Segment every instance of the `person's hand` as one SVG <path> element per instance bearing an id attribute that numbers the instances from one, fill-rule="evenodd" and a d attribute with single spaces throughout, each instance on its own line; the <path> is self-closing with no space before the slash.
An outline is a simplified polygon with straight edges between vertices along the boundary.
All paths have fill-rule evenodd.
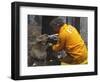
<path id="1" fill-rule="evenodd" d="M 52 43 L 48 43 L 47 46 L 47 50 L 52 50 L 53 43 L 52 45 Z"/>
<path id="2" fill-rule="evenodd" d="M 50 47 L 54 45 L 51 43 L 48 44 L 49 48 Z"/>

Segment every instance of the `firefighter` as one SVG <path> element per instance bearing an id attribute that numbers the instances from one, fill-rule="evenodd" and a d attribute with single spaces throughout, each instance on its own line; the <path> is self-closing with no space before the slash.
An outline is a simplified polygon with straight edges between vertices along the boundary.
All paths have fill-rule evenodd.
<path id="1" fill-rule="evenodd" d="M 69 25 L 65 23 L 64 22 L 62 18 L 58 17 L 56 18 L 50 22 L 51 27 L 52 27 L 54 32 L 56 33 L 54 34 L 58 34 L 59 39 L 55 45 L 52 45 L 52 50 L 56 52 L 63 50 L 66 52 L 67 56 L 60 60 L 63 62 L 69 64 L 86 64 L 87 62 L 87 49 L 83 39 L 81 37 L 79 33 L 75 27 L 71 25 Z"/>

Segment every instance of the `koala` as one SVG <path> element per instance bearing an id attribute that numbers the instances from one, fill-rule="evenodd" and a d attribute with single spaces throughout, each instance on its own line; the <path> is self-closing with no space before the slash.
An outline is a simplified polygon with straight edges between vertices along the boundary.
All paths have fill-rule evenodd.
<path id="1" fill-rule="evenodd" d="M 28 58 L 29 62 L 28 60 L 30 66 L 41 66 L 46 65 L 46 58 L 47 56 L 46 47 L 47 35 L 41 35 L 37 37 L 35 42 L 32 43 L 32 47 L 30 52 L 30 56 L 28 57 L 29 59 Z M 30 63 L 30 61 L 31 61 L 31 62 Z"/>

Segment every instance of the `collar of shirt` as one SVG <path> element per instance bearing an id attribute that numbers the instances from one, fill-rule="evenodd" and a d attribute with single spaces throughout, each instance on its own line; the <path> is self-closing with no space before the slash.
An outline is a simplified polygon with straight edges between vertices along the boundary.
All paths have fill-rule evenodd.
<path id="1" fill-rule="evenodd" d="M 59 32 L 60 33 L 65 30 L 66 30 L 68 25 L 66 24 L 64 24 L 61 28 Z"/>

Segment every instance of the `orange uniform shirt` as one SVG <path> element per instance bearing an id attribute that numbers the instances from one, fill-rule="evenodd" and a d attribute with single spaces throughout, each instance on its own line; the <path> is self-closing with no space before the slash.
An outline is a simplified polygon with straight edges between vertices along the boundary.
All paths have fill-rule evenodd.
<path id="1" fill-rule="evenodd" d="M 85 59 L 87 56 L 87 49 L 85 44 L 80 35 L 76 29 L 76 28 L 70 25 L 64 24 L 61 28 L 58 34 L 59 34 L 59 41 L 57 42 L 58 43 L 53 46 L 53 50 L 57 52 L 57 51 L 64 50 L 65 50 L 66 53 L 72 57 L 72 58 L 77 60 L 78 58 L 78 61 L 82 60 L 83 57 Z"/>

